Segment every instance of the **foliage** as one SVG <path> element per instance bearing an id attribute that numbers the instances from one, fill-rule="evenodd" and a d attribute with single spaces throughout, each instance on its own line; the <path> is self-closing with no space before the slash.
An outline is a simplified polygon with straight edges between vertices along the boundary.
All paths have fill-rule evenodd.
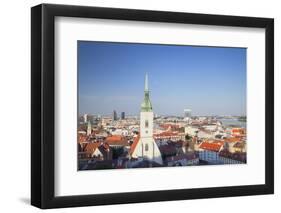
<path id="1" fill-rule="evenodd" d="M 187 141 L 192 139 L 192 137 L 190 135 L 186 134 L 185 136 L 185 140 L 187 140 Z"/>
<path id="2" fill-rule="evenodd" d="M 113 148 L 112 152 L 113 150 L 113 159 L 118 159 L 118 157 L 120 157 L 124 152 L 124 151 L 123 147 L 119 147 L 121 148 Z"/>

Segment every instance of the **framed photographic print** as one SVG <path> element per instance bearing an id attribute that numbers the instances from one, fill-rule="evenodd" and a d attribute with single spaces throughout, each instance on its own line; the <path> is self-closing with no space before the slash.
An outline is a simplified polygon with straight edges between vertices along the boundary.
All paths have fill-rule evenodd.
<path id="1" fill-rule="evenodd" d="M 146 202 L 266 194 L 274 193 L 274 21 L 270 18 L 245 17 L 126 9 L 43 4 L 31 8 L 31 77 L 32 114 L 31 167 L 31 204 L 41 208 L 52 208 L 97 205 Z"/>

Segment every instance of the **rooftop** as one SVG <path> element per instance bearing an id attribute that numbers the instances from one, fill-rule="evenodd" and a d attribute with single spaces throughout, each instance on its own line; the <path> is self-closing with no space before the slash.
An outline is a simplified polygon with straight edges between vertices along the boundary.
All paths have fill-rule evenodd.
<path id="1" fill-rule="evenodd" d="M 223 143 L 216 143 L 202 142 L 199 147 L 199 148 L 204 149 L 209 151 L 213 151 L 217 152 L 220 151 L 221 147 L 222 149 Z"/>

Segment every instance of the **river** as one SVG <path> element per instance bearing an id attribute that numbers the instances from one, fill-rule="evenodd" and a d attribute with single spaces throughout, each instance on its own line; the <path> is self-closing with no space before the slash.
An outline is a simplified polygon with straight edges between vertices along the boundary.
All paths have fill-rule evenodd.
<path id="1" fill-rule="evenodd" d="M 246 128 L 247 122 L 243 121 L 239 121 L 239 120 L 234 118 L 226 119 L 228 118 L 225 118 L 221 119 L 217 119 L 222 122 L 223 126 L 237 126 L 241 127 Z"/>

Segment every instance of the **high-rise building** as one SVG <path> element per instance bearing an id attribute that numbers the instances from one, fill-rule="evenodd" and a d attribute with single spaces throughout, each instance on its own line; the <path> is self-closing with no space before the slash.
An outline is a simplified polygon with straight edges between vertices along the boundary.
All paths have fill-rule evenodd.
<path id="1" fill-rule="evenodd" d="M 87 123 L 88 119 L 88 115 L 86 114 L 83 115 L 84 123 Z"/>
<path id="2" fill-rule="evenodd" d="M 135 158 L 141 157 L 148 160 L 153 161 L 160 164 L 163 164 L 162 157 L 159 149 L 153 137 L 153 117 L 152 105 L 149 96 L 148 82 L 148 78 L 147 73 L 145 77 L 145 82 L 144 99 L 141 105 L 140 120 L 140 135 L 138 140 L 134 141 L 132 148 L 133 150 L 130 151 L 132 157 Z"/>
<path id="3" fill-rule="evenodd" d="M 124 120 L 125 118 L 125 112 L 121 112 L 121 119 Z"/>
<path id="4" fill-rule="evenodd" d="M 117 113 L 114 109 L 113 114 L 113 120 L 116 121 L 117 119 Z"/>
<path id="5" fill-rule="evenodd" d="M 91 123 L 92 122 L 88 121 L 87 128 L 87 136 L 91 135 L 92 128 L 91 127 Z"/>
<path id="6" fill-rule="evenodd" d="M 190 118 L 191 116 L 191 114 L 192 110 L 190 109 L 184 109 L 184 117 L 186 118 Z"/>

